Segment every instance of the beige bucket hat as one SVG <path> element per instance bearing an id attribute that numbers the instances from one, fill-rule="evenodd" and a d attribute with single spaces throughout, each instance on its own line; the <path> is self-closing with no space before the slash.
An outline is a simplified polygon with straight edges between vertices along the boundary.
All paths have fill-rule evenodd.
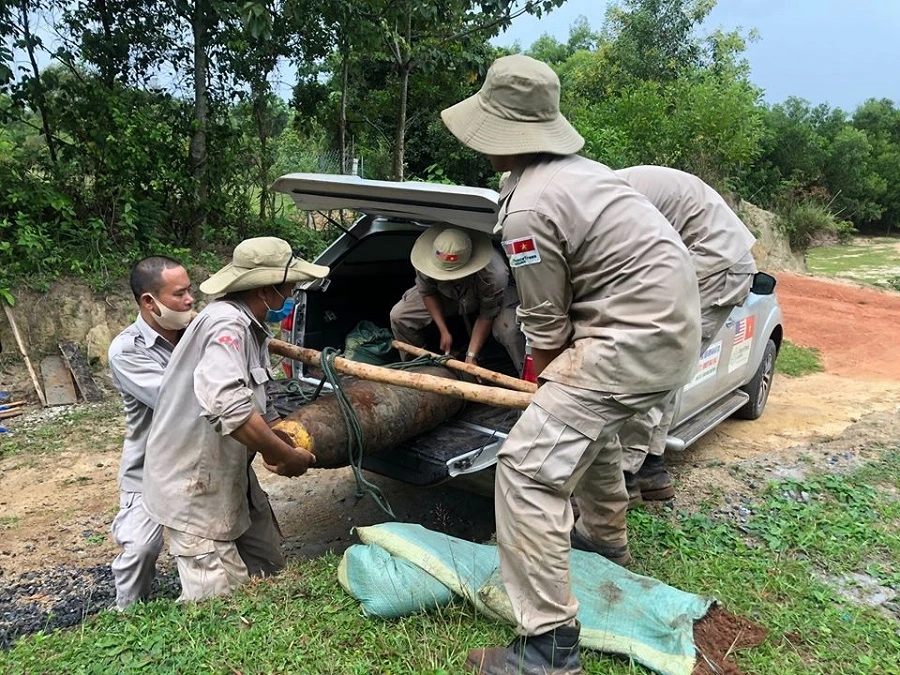
<path id="1" fill-rule="evenodd" d="M 497 59 L 489 69 L 484 84 L 478 93 L 442 111 L 441 116 L 445 124 L 460 142 L 483 154 L 501 156 L 537 153 L 570 154 L 578 152 L 584 146 L 584 140 L 559 111 L 560 83 L 556 73 L 545 63 L 523 55 L 512 55 Z"/>
<path id="2" fill-rule="evenodd" d="M 427 277 L 441 281 L 447 281 L 459 279 L 475 273 L 487 266 L 490 261 L 492 253 L 492 245 L 489 235 L 475 231 L 465 231 L 456 228 L 442 227 L 432 227 L 417 238 L 411 252 L 410 259 L 415 269 Z"/>
<path id="3" fill-rule="evenodd" d="M 200 285 L 200 290 L 206 295 L 216 295 L 291 282 L 305 281 L 326 277 L 330 270 L 327 266 L 314 265 L 296 256 L 289 243 L 282 239 L 274 237 L 259 237 L 244 240 L 234 248 L 232 261 Z"/>

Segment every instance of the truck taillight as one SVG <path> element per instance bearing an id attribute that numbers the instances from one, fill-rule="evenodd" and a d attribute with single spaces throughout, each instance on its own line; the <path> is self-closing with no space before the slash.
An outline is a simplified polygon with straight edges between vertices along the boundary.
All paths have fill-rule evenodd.
<path id="1" fill-rule="evenodd" d="M 280 325 L 282 340 L 289 343 L 292 343 L 292 332 L 294 316 L 293 310 L 285 319 L 283 319 Z M 284 374 L 288 378 L 292 378 L 293 376 L 292 360 L 284 356 L 281 363 Z"/>
<path id="2" fill-rule="evenodd" d="M 533 383 L 537 383 L 537 377 L 535 376 L 532 356 L 530 355 L 526 355 L 523 367 L 521 379 Z"/>

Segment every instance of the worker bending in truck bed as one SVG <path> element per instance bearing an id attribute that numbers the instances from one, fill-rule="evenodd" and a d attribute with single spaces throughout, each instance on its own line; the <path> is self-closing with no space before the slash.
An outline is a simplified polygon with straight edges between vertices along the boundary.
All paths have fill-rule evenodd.
<path id="1" fill-rule="evenodd" d="M 279 310 L 297 282 L 325 277 L 330 270 L 295 257 L 289 243 L 271 236 L 244 240 L 233 251 L 233 261 L 199 286 L 206 295 L 223 296 L 207 304 L 185 331 L 163 377 L 147 445 L 144 479 L 144 504 L 151 517 L 166 528 L 171 554 L 175 557 L 182 587 L 181 601 L 228 594 L 253 576 L 271 576 L 284 566 L 280 532 L 266 494 L 262 490 L 251 464 L 256 453 L 261 453 L 266 469 L 287 477 L 302 475 L 314 461 L 313 454 L 287 444 L 269 428 L 279 418 L 266 395 L 271 334 L 264 320 L 268 310 Z"/>
<path id="2" fill-rule="evenodd" d="M 112 382 L 122 397 L 125 415 L 125 435 L 118 477 L 121 507 L 111 526 L 114 539 L 121 550 L 111 565 L 116 591 L 116 607 L 121 610 L 136 602 L 147 598 L 156 570 L 156 562 L 163 543 L 162 527 L 151 519 L 143 505 L 143 476 L 146 445 L 163 375 L 174 349 L 191 319 L 194 299 L 191 294 L 191 284 L 187 271 L 179 262 L 164 256 L 152 256 L 137 262 L 130 273 L 130 286 L 140 310 L 137 319 L 112 340 L 108 353 Z"/>
<path id="3" fill-rule="evenodd" d="M 491 334 L 506 350 L 517 372 L 521 373 L 525 357 L 525 339 L 517 324 L 516 313 L 518 298 L 515 287 L 510 284 L 508 268 L 501 254 L 494 249 L 489 236 L 480 232 L 447 227 L 432 227 L 421 235 L 414 244 L 410 258 L 416 272 L 416 285 L 405 293 L 390 313 L 391 329 L 396 339 L 418 347 L 425 347 L 425 328 L 434 322 L 439 332 L 441 353 L 448 354 L 453 351 L 453 339 L 445 318 L 458 315 L 464 319 L 470 337 L 465 356 L 466 363 L 477 364 L 481 350 Z"/>
<path id="4" fill-rule="evenodd" d="M 522 304 L 517 312 L 531 348 L 540 387 L 498 451 L 495 484 L 496 536 L 502 578 L 521 636 L 507 647 L 472 650 L 465 669 L 484 675 L 527 673 L 574 675 L 582 673 L 579 651 L 580 626 L 569 574 L 570 546 L 595 552 L 622 565 L 630 560 L 625 517 L 628 503 L 617 433 L 631 416 L 645 414 L 687 382 L 700 352 L 700 312 L 696 279 L 687 250 L 671 226 L 649 201 L 605 166 L 577 155 L 585 141 L 559 112 L 560 84 L 556 73 L 545 64 L 520 54 L 495 60 L 479 93 L 441 112 L 444 123 L 461 142 L 488 157 L 496 171 L 512 171 L 501 192 L 498 223 Z M 570 498 L 575 490 L 581 515 L 575 523 Z"/>
<path id="5" fill-rule="evenodd" d="M 701 319 L 701 353 L 708 348 L 735 306 L 742 304 L 749 294 L 753 276 L 758 271 L 750 251 L 756 240 L 719 193 L 696 176 L 674 169 L 656 166 L 638 166 L 615 171 L 617 175 L 642 194 L 662 213 L 677 232 L 691 256 L 699 287 Z M 630 501 L 672 499 L 676 494 L 664 462 L 666 438 L 675 413 L 675 394 L 645 415 L 632 418 L 619 433 L 623 451 L 623 467 Z"/>

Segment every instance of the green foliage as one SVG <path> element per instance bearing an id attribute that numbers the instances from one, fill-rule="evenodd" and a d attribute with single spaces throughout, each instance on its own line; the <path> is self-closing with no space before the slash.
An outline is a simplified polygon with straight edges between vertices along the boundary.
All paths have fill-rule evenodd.
<path id="1" fill-rule="evenodd" d="M 828 208 L 820 203 L 810 200 L 800 201 L 787 201 L 777 209 L 777 223 L 788 238 L 791 248 L 798 252 L 804 252 L 813 246 L 831 241 L 848 242 L 856 232 L 851 222 L 838 220 Z"/>
<path id="2" fill-rule="evenodd" d="M 676 167 L 699 175 L 710 183 L 721 183 L 724 178 L 735 175 L 743 165 L 753 161 L 763 126 L 755 103 L 759 92 L 742 81 L 723 82 L 710 72 L 698 72 L 666 84 L 645 81 L 626 91 L 593 104 L 586 100 L 567 99 L 572 121 L 586 139 L 585 154 L 616 168 L 640 164 L 657 164 Z M 573 72 L 571 76 L 576 79 L 580 74 Z M 602 52 L 597 59 L 604 60 Z"/>
<path id="3" fill-rule="evenodd" d="M 812 198 L 829 204 L 829 209 L 841 219 L 852 221 L 859 229 L 870 230 L 883 228 L 888 232 L 895 226 L 900 215 L 900 168 L 900 113 L 890 101 L 866 101 L 850 119 L 841 109 L 831 109 L 825 105 L 813 106 L 801 99 L 789 98 L 785 103 L 774 106 L 764 114 L 765 132 L 760 156 L 756 166 L 742 176 L 744 192 L 770 208 L 786 199 Z"/>
<path id="4" fill-rule="evenodd" d="M 784 340 L 780 348 L 776 362 L 776 373 L 796 377 L 818 372 L 824 371 L 820 351 L 814 348 L 796 345 L 788 340 Z"/>
<path id="5" fill-rule="evenodd" d="M 684 70 L 694 70 L 702 65 L 704 54 L 703 44 L 696 34 L 697 29 L 715 5 L 715 0 L 623 0 L 621 5 L 612 5 L 607 11 L 606 31 L 610 39 L 610 59 L 619 66 L 619 72 L 627 76 L 626 81 L 648 81 L 665 82 L 677 79 Z"/>
<path id="6" fill-rule="evenodd" d="M 523 13 L 542 15 L 562 0 L 422 2 L 415 0 L 261 2 L 126 0 L 77 3 L 25 1 L 0 7 L 0 290 L 21 282 L 44 288 L 58 274 L 76 274 L 100 288 L 122 274 L 137 257 L 169 249 L 225 250 L 246 236 L 277 232 L 296 237 L 311 252 L 331 236 L 293 225 L 291 202 L 269 188 L 283 172 L 349 172 L 353 158 L 366 178 L 400 177 L 473 185 L 495 185 L 496 176 L 484 157 L 462 145 L 444 127 L 437 112 L 477 91 L 492 60 L 509 51 L 492 47 L 488 39 Z M 770 208 L 779 207 L 797 246 L 806 247 L 823 235 L 845 239 L 855 227 L 891 232 L 900 217 L 900 112 L 891 100 L 868 100 L 852 114 L 792 98 L 771 108 L 762 106 L 742 54 L 754 32 L 702 30 L 715 0 L 623 0 L 609 9 L 600 31 L 579 16 L 565 42 L 544 34 L 526 51 L 554 66 L 562 82 L 562 110 L 586 138 L 585 153 L 614 167 L 645 163 L 665 164 L 686 170 Z M 297 68 L 296 82 L 289 105 L 274 95 L 274 79 L 287 59 Z M 29 65 L 13 70 L 11 45 L 51 64 L 36 74 Z M 53 51 L 32 27 L 44 24 L 60 35 L 65 46 Z M 807 203 L 827 204 L 835 223 L 825 222 Z M 195 61 L 194 38 L 202 39 L 209 66 Z M 201 75 L 208 86 L 203 100 L 190 86 Z"/>

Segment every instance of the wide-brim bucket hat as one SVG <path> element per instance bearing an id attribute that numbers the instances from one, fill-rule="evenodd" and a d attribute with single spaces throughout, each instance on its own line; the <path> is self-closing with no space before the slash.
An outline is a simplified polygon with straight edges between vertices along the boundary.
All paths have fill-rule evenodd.
<path id="1" fill-rule="evenodd" d="M 492 244 L 489 235 L 478 231 L 438 226 L 434 226 L 425 231 L 415 242 L 409 258 L 415 269 L 427 277 L 441 281 L 450 281 L 466 277 L 479 271 L 489 264 L 492 254 Z"/>
<path id="2" fill-rule="evenodd" d="M 555 72 L 545 63 L 523 55 L 511 55 L 496 60 L 489 69 L 483 86 L 476 94 L 442 111 L 441 117 L 447 127 L 459 141 L 482 154 L 500 156 L 545 153 L 564 155 L 578 152 L 584 146 L 584 139 L 559 111 L 560 83 Z"/>
<path id="3" fill-rule="evenodd" d="M 274 237 L 258 237 L 245 240 L 236 246 L 233 252 L 232 262 L 221 269 L 200 285 L 200 290 L 207 295 L 217 295 L 291 282 L 307 281 L 326 277 L 330 271 L 328 267 L 309 263 L 296 255 L 287 241 Z"/>

